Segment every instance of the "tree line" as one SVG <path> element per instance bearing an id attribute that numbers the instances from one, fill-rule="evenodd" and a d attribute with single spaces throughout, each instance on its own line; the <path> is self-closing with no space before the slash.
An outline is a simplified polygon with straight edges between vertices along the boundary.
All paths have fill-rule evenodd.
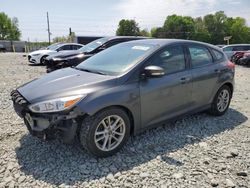
<path id="1" fill-rule="evenodd" d="M 220 11 L 213 14 L 209 14 L 202 17 L 193 18 L 189 16 L 171 15 L 167 17 L 163 25 L 164 26 L 152 28 L 150 32 L 146 29 L 140 30 L 138 23 L 134 20 L 126 20 L 124 19 L 119 22 L 118 28 L 115 35 L 122 36 L 128 35 L 135 36 L 143 36 L 159 38 L 168 38 L 187 39 L 200 41 L 207 42 L 213 44 L 225 44 L 224 37 L 228 36 L 232 37 L 229 43 L 250 43 L 250 27 L 248 27 L 244 18 L 238 17 L 235 18 L 229 17 L 222 11 Z"/>

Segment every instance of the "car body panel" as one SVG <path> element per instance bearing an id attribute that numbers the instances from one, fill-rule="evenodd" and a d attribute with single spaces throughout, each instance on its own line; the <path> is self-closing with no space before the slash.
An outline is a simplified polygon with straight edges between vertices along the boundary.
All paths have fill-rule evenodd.
<path id="1" fill-rule="evenodd" d="M 102 89 L 109 86 L 108 81 L 112 81 L 116 78 L 112 76 L 107 76 L 95 74 L 77 70 L 72 68 L 66 68 L 68 69 L 59 70 L 52 74 L 48 74 L 43 76 L 39 79 L 33 81 L 18 88 L 18 90 L 26 99 L 32 103 L 39 102 L 46 98 L 46 100 L 53 99 L 64 96 L 84 94 L 88 94 L 95 89 Z"/>

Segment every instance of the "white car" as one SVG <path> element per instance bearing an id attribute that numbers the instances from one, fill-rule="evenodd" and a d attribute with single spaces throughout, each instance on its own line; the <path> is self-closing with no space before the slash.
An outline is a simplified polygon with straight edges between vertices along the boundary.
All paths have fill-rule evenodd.
<path id="1" fill-rule="evenodd" d="M 84 45 L 73 43 L 57 43 L 49 46 L 45 49 L 39 50 L 33 52 L 28 55 L 28 60 L 30 63 L 39 64 L 43 64 L 45 58 L 50 55 L 54 54 L 60 51 L 66 51 L 77 50 L 82 47 L 84 46 Z"/>

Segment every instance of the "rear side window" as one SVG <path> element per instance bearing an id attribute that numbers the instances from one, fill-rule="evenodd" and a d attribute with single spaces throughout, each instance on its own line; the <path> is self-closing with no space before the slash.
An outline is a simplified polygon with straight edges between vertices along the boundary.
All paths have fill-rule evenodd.
<path id="1" fill-rule="evenodd" d="M 58 49 L 59 51 L 66 50 L 71 50 L 71 45 L 65 45 L 63 46 Z"/>
<path id="2" fill-rule="evenodd" d="M 245 46 L 234 46 L 233 49 L 233 51 L 244 51 Z"/>
<path id="3" fill-rule="evenodd" d="M 212 49 L 212 53 L 213 51 L 215 61 L 219 61 L 223 59 L 224 56 L 223 53 L 220 52 L 216 50 Z"/>
<path id="4" fill-rule="evenodd" d="M 72 45 L 71 48 L 72 46 L 72 50 L 77 50 L 81 48 L 83 46 L 77 45 Z"/>
<path id="5" fill-rule="evenodd" d="M 164 68 L 165 72 L 166 73 L 168 74 L 184 70 L 185 68 L 185 59 L 183 50 L 182 46 L 174 46 L 172 47 L 167 47 L 162 50 L 153 56 L 151 60 L 152 65 L 156 65 L 161 67 Z"/>
<path id="6" fill-rule="evenodd" d="M 231 46 L 226 46 L 228 47 L 224 47 L 223 50 L 223 51 L 228 52 L 229 51 L 233 51 L 233 47 Z"/>
<path id="7" fill-rule="evenodd" d="M 189 46 L 189 50 L 191 58 L 191 61 L 192 67 L 198 67 L 213 63 L 212 57 L 209 51 L 206 47 L 200 46 Z"/>

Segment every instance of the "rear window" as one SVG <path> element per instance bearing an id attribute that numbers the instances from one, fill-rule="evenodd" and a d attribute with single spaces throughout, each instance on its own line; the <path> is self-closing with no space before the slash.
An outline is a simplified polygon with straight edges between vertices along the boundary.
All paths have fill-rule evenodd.
<path id="1" fill-rule="evenodd" d="M 215 61 L 219 61 L 223 59 L 224 56 L 223 53 L 216 50 L 212 49 L 212 53 L 213 51 Z"/>

